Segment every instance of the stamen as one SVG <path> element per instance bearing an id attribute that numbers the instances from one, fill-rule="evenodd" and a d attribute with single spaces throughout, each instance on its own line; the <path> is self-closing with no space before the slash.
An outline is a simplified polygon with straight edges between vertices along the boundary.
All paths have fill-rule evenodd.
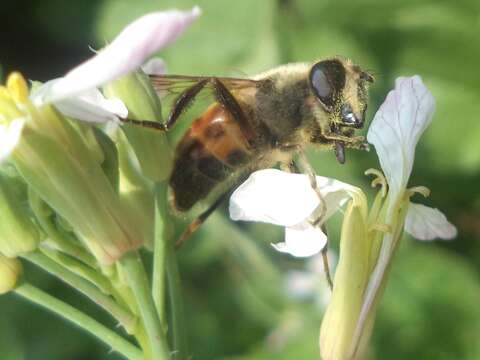
<path id="1" fill-rule="evenodd" d="M 376 177 L 372 180 L 371 185 L 373 188 L 377 186 L 378 184 L 379 186 L 380 184 L 382 197 L 385 197 L 387 193 L 388 189 L 388 184 L 385 177 L 381 171 L 376 169 L 371 168 L 367 170 L 366 170 L 364 174 L 368 176 L 368 175 L 372 175 Z"/>
<path id="2" fill-rule="evenodd" d="M 28 86 L 23 76 L 18 72 L 12 72 L 8 77 L 6 84 L 8 90 L 13 98 L 17 102 L 25 102 L 28 98 L 28 92 L 29 94 Z"/>
<path id="3" fill-rule="evenodd" d="M 424 186 L 418 186 L 414 187 L 407 189 L 409 196 L 413 196 L 414 194 L 418 193 L 425 197 L 426 198 L 430 196 L 431 192 L 432 191 L 428 188 Z"/>

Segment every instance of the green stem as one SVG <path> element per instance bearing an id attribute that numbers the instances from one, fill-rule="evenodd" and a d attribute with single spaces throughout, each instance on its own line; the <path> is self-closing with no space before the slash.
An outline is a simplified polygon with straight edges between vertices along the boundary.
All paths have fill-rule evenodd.
<path id="1" fill-rule="evenodd" d="M 188 359 L 188 344 L 186 332 L 183 302 L 181 291 L 181 283 L 177 260 L 173 241 L 171 241 L 167 246 L 166 271 L 168 291 L 169 319 L 169 326 L 172 352 L 174 360 L 184 360 Z"/>
<path id="2" fill-rule="evenodd" d="M 68 284 L 73 288 L 79 291 L 89 298 L 94 302 L 112 315 L 126 330 L 130 334 L 134 332 L 137 321 L 136 317 L 123 307 L 118 304 L 114 299 L 106 295 L 91 283 L 58 264 L 40 252 L 31 252 L 23 255 L 23 258 L 33 263 L 61 280 Z"/>
<path id="3" fill-rule="evenodd" d="M 151 293 L 147 276 L 143 264 L 137 252 L 131 252 L 124 255 L 120 262 L 124 269 L 128 284 L 133 292 L 139 307 L 140 312 L 150 343 L 153 359 L 158 360 L 165 360 L 169 358 L 168 353 L 168 348 L 160 322 Z"/>
<path id="4" fill-rule="evenodd" d="M 85 330 L 89 332 L 108 345 L 115 351 L 121 354 L 131 360 L 143 360 L 143 353 L 136 347 L 119 335 L 77 309 L 33 286 L 27 283 L 23 283 L 15 289 L 15 292 L 21 296 L 37 304 L 70 321 Z"/>
<path id="5" fill-rule="evenodd" d="M 156 185 L 155 193 L 156 197 L 155 218 L 155 237 L 153 263 L 152 290 L 152 294 L 160 321 L 165 332 L 167 331 L 167 322 L 165 316 L 165 277 L 166 244 L 173 241 L 173 231 L 171 221 L 169 214 L 167 196 L 168 184 L 163 182 Z"/>

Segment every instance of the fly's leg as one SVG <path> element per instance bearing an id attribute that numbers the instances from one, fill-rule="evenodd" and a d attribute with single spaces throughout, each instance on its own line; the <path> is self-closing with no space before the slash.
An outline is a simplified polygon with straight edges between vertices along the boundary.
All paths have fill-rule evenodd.
<path id="1" fill-rule="evenodd" d="M 327 253 L 328 255 L 328 232 L 326 226 L 322 225 L 321 228 L 325 235 L 326 235 L 327 241 L 326 245 L 325 246 L 321 251 L 324 270 L 327 281 L 329 286 L 332 291 L 333 289 L 333 283 L 331 275 L 329 263 Z"/>
<path id="2" fill-rule="evenodd" d="M 255 133 L 252 127 L 251 123 L 249 119 L 245 114 L 237 100 L 227 87 L 222 83 L 220 79 L 216 78 L 211 78 L 210 82 L 213 86 L 216 99 L 233 117 L 236 122 L 239 126 L 243 134 L 248 141 L 255 138 Z"/>
<path id="3" fill-rule="evenodd" d="M 330 289 L 333 289 L 333 284 L 331 276 L 330 268 L 327 256 L 328 246 L 328 237 L 327 233 L 326 228 L 323 224 L 323 221 L 325 218 L 327 210 L 326 202 L 324 198 L 321 193 L 316 180 L 316 175 L 303 150 L 299 150 L 297 160 L 296 158 L 296 163 L 301 171 L 309 177 L 311 187 L 315 192 L 320 202 L 319 206 L 317 209 L 315 218 L 311 220 L 311 224 L 316 227 L 320 227 L 327 236 L 327 243 L 322 250 L 322 256 L 325 274 L 329 285 Z"/>
<path id="4" fill-rule="evenodd" d="M 199 215 L 196 219 L 191 222 L 178 239 L 175 244 L 175 248 L 179 248 L 189 239 L 191 235 L 195 233 L 199 228 L 207 219 L 218 207 L 228 195 L 228 192 L 220 196 L 209 208 Z"/>
<path id="5" fill-rule="evenodd" d="M 126 118 L 120 119 L 122 122 L 156 130 L 166 132 L 170 130 L 181 116 L 194 101 L 196 97 L 207 85 L 213 88 L 215 96 L 219 104 L 225 108 L 239 125 L 246 139 L 255 139 L 255 133 L 250 122 L 235 97 L 219 78 L 211 77 L 199 81 L 181 93 L 177 98 L 173 106 L 165 123 L 161 123 L 154 121 L 138 120 Z"/>
<path id="6" fill-rule="evenodd" d="M 291 157 L 291 159 L 287 161 L 283 161 L 279 163 L 280 170 L 287 172 L 294 173 L 301 173 L 301 172 L 294 160 Z"/>
<path id="7" fill-rule="evenodd" d="M 119 119 L 124 123 L 131 124 L 164 132 L 166 132 L 172 128 L 181 116 L 188 108 L 193 102 L 198 94 L 200 93 L 210 80 L 208 79 L 203 79 L 193 85 L 185 90 L 178 96 L 169 114 L 167 121 L 164 123 L 153 121 L 143 120 L 127 119 L 129 118 Z"/>
<path id="8" fill-rule="evenodd" d="M 328 140 L 338 142 L 345 144 L 345 146 L 352 149 L 366 150 L 370 149 L 368 144 L 365 140 L 365 136 L 361 136 L 349 137 L 344 135 L 333 133 L 329 133 L 331 134 L 325 134 L 324 137 Z"/>
<path id="9" fill-rule="evenodd" d="M 319 207 L 319 217 L 314 225 L 318 224 L 322 221 L 326 214 L 326 203 L 321 193 L 316 180 L 316 175 L 314 170 L 307 158 L 305 153 L 300 149 L 297 159 L 296 164 L 302 173 L 306 174 L 309 177 L 310 185 L 315 192 L 320 202 Z"/>

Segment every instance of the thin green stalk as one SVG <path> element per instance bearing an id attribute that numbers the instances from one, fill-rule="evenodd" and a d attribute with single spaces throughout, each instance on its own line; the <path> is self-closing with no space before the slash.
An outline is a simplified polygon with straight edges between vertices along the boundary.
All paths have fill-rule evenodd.
<path id="1" fill-rule="evenodd" d="M 155 306 L 151 292 L 148 279 L 142 262 L 137 252 L 131 252 L 124 255 L 120 262 L 125 272 L 128 284 L 132 290 L 136 299 L 140 312 L 150 343 L 153 359 L 158 360 L 165 360 L 169 359 L 168 352 L 168 347 L 165 338 Z"/>
<path id="2" fill-rule="evenodd" d="M 143 353 L 136 347 L 119 335 L 77 309 L 66 303 L 27 283 L 23 283 L 15 289 L 15 293 L 37 304 L 70 321 L 95 336 L 106 344 L 110 346 L 112 350 L 121 354 L 130 360 L 143 360 Z"/>
<path id="3" fill-rule="evenodd" d="M 181 291 L 181 283 L 177 260 L 173 241 L 171 241 L 167 246 L 166 271 L 168 291 L 169 319 L 169 329 L 173 359 L 178 360 L 188 360 L 188 344 L 186 332 L 185 321 L 184 306 Z"/>
<path id="4" fill-rule="evenodd" d="M 45 256 L 49 258 L 56 263 L 68 269 L 73 273 L 96 285 L 103 293 L 108 294 L 113 294 L 114 290 L 113 287 L 108 278 L 105 277 L 98 269 L 94 269 L 80 261 L 65 254 L 59 251 L 55 250 L 48 249 L 47 247 L 41 247 L 40 250 Z"/>
<path id="5" fill-rule="evenodd" d="M 166 245 L 172 241 L 173 231 L 171 221 L 169 214 L 167 196 L 168 184 L 164 182 L 156 184 L 155 195 L 156 195 L 155 220 L 155 237 L 153 261 L 152 294 L 160 321 L 165 333 L 168 327 L 165 315 L 165 291 L 166 287 L 165 282 L 165 276 Z"/>
<path id="6" fill-rule="evenodd" d="M 111 314 L 126 330 L 130 334 L 134 332 L 137 321 L 137 318 L 129 311 L 117 303 L 114 299 L 100 291 L 98 288 L 88 281 L 73 273 L 66 268 L 58 264 L 40 252 L 31 252 L 23 255 L 23 258 L 33 263 L 61 280 L 68 284 L 73 288 L 79 291 L 89 298 L 95 303 Z"/>

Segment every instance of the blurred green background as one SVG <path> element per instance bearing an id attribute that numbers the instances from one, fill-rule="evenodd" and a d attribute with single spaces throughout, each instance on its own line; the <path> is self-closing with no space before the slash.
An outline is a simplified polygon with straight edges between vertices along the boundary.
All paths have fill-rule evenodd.
<path id="1" fill-rule="evenodd" d="M 150 0 L 14 1 L 3 0 L 0 5 L 2 20 L 0 27 L 0 64 L 3 75 L 16 68 L 32 79 L 44 81 L 61 75 L 76 64 L 92 55 L 89 46 L 97 49 L 110 40 L 128 23 L 146 12 L 174 7 L 186 9 L 198 3 L 204 14 L 178 41 L 160 55 L 167 61 L 169 72 L 184 74 L 253 74 L 282 63 L 311 60 L 334 55 L 346 56 L 376 74 L 369 109 L 378 108 L 397 76 L 419 74 L 437 99 L 437 111 L 434 121 L 419 144 L 411 184 L 428 186 L 432 191 L 430 199 L 416 199 L 442 209 L 459 230 L 459 237 L 453 242 L 422 243 L 406 237 L 395 260 L 387 290 L 380 307 L 370 353 L 370 359 L 480 359 L 480 139 L 480 70 L 480 2 L 473 0 L 340 1 L 330 0 L 154 1 Z M 282 240 L 282 229 L 262 224 L 236 224 L 228 220 L 224 211 L 216 213 L 179 255 L 187 310 L 192 359 L 318 359 L 318 333 L 327 293 L 323 275 L 313 260 L 293 259 L 272 250 L 269 243 Z M 48 313 L 11 295 L 0 297 L 0 359 L 119 359 L 90 336 Z M 361 174 L 368 168 L 378 166 L 375 154 L 349 152 L 346 165 L 338 166 L 332 153 L 311 153 L 310 157 L 319 174 L 336 177 L 368 189 L 368 180 Z M 107 317 L 75 292 L 30 266 L 25 270 L 32 282 L 90 313 L 108 325 L 114 325 Z M 337 220 L 329 225 L 335 251 L 338 228 Z"/>

